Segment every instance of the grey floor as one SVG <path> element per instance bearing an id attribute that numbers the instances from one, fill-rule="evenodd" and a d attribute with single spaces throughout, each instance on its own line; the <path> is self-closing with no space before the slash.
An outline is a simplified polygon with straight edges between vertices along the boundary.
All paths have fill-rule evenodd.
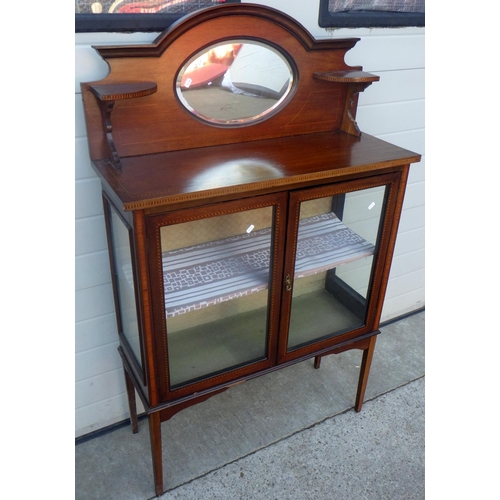
<path id="1" fill-rule="evenodd" d="M 263 500 L 424 499 L 424 333 L 425 313 L 421 312 L 385 326 L 378 338 L 364 405 L 360 414 L 353 410 L 361 352 L 352 351 L 323 358 L 321 368 L 315 371 L 310 360 L 239 385 L 198 405 L 184 410 L 162 425 L 165 492 L 159 500 L 201 500 L 218 499 Z M 146 500 L 154 497 L 147 421 L 141 419 L 139 433 L 134 435 L 126 426 L 76 445 L 76 500 Z"/>

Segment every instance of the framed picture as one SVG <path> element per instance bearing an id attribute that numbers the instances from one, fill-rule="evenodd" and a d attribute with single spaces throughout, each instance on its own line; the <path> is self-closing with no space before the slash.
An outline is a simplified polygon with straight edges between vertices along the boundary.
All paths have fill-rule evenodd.
<path id="1" fill-rule="evenodd" d="M 421 27 L 425 26 L 425 0 L 320 0 L 319 23 L 319 27 L 403 27 L 410 26 Z"/>
<path id="2" fill-rule="evenodd" d="M 197 10 L 222 4 L 235 3 L 241 3 L 241 0 L 75 0 L 75 32 L 161 32 L 182 17 Z"/>

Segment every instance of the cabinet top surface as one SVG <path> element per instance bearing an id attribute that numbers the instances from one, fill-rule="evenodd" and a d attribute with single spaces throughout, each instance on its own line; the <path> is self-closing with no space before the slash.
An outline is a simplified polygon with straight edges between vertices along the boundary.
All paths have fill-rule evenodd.
<path id="1" fill-rule="evenodd" d="M 300 136 L 279 138 L 242 143 L 122 158 L 122 170 L 111 169 L 105 161 L 94 161 L 94 167 L 102 181 L 118 196 L 125 210 L 136 210 L 152 208 L 197 200 L 208 200 L 223 197 L 250 195 L 295 188 L 307 182 L 335 180 L 366 172 L 375 174 L 384 169 L 420 161 L 420 155 L 365 134 L 358 138 L 342 132 L 327 132 Z"/>

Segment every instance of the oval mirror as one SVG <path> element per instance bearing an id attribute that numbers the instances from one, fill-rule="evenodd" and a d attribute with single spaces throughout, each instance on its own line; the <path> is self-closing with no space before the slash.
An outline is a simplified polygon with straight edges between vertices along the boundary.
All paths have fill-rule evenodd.
<path id="1" fill-rule="evenodd" d="M 294 78 L 294 71 L 285 56 L 269 45 L 251 40 L 232 40 L 213 45 L 196 54 L 179 71 L 176 81 L 176 90 L 179 99 L 186 109 L 197 117 L 211 124 L 231 126 L 250 124 L 271 116 L 284 104 L 292 89 Z"/>

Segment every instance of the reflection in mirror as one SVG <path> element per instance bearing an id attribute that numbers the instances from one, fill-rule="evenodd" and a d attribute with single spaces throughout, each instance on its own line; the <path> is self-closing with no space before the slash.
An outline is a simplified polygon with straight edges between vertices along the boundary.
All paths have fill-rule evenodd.
<path id="1" fill-rule="evenodd" d="M 190 59 L 179 72 L 176 84 L 177 95 L 184 106 L 196 116 L 212 124 L 225 125 L 244 125 L 258 121 L 279 107 L 290 93 L 293 83 L 293 72 L 290 64 L 284 56 L 271 46 L 254 41 L 242 40 L 232 40 L 227 43 L 212 46 Z"/>

